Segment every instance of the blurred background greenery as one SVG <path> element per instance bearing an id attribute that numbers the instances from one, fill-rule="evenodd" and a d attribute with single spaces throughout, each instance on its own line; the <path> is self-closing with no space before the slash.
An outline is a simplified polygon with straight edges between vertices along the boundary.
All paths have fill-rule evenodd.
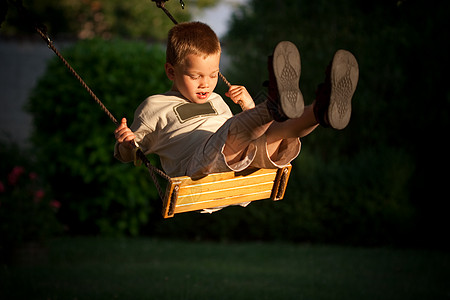
<path id="1" fill-rule="evenodd" d="M 355 95 L 352 120 L 348 128 L 340 132 L 321 128 L 303 140 L 303 150 L 296 160 L 285 198 L 282 202 L 259 201 L 246 208 L 228 208 L 212 215 L 182 214 L 166 221 L 161 218 L 157 193 L 145 169 L 122 164 L 113 158 L 113 125 L 74 78 L 56 58 L 52 59 L 29 99 L 26 109 L 33 117 L 32 148 L 3 152 L 0 181 L 5 185 L 14 166 L 28 164 L 35 168 L 60 204 L 56 216 L 67 234 L 118 236 L 138 235 L 215 240 L 273 240 L 360 245 L 396 245 L 445 247 L 448 227 L 446 189 L 449 160 L 444 143 L 449 124 L 450 93 L 446 81 L 449 47 L 445 40 L 445 29 L 449 27 L 448 13 L 450 4 L 445 1 L 436 3 L 408 0 L 359 1 L 353 0 L 326 1 L 270 0 L 250 0 L 234 12 L 227 35 L 222 38 L 224 53 L 228 63 L 222 71 L 232 83 L 245 85 L 257 100 L 265 93 L 262 83 L 267 79 L 266 59 L 277 42 L 290 39 L 298 46 L 302 56 L 302 76 L 300 85 L 307 103 L 312 102 L 316 87 L 323 79 L 325 69 L 335 50 L 342 48 L 352 51 L 359 61 L 360 81 Z M 124 116 L 131 120 L 136 107 L 147 96 L 167 90 L 171 86 L 164 73 L 164 39 L 172 23 L 153 3 L 142 1 L 44 0 L 23 2 L 35 18 L 45 23 L 52 37 L 72 41 L 63 54 L 117 118 Z M 0 32 L 4 39 L 23 38 L 33 34 L 11 4 Z M 214 5 L 216 1 L 186 1 L 186 10 L 181 10 L 178 1 L 167 1 L 167 7 L 179 21 L 191 20 L 194 11 L 188 7 L 193 3 L 200 8 Z M 15 147 L 2 140 L 2 149 Z M 223 93 L 226 85 L 220 84 L 217 91 Z M 158 164 L 158 158 L 152 157 L 153 163 Z"/>

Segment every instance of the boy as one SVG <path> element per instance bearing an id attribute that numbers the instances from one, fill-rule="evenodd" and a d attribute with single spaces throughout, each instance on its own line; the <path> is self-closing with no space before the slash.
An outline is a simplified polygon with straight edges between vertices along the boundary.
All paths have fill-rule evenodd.
<path id="1" fill-rule="evenodd" d="M 267 101 L 256 106 L 249 94 L 243 86 L 232 85 L 225 95 L 243 107 L 243 112 L 233 116 L 229 108 L 221 97 L 213 92 L 218 80 L 220 56 L 221 52 L 220 43 L 215 33 L 205 24 L 197 22 L 177 24 L 169 31 L 165 69 L 168 78 L 173 82 L 172 89 L 166 93 L 149 97 L 137 108 L 132 125 L 128 129 L 125 118 L 115 131 L 116 144 L 114 156 L 125 163 L 133 160 L 132 150 L 136 144 L 145 154 L 154 153 L 159 154 L 164 171 L 172 177 L 185 175 L 195 177 L 215 172 L 240 171 L 248 167 L 271 168 L 283 167 L 296 158 L 300 151 L 300 138 L 310 134 L 319 124 L 341 130 L 348 124 L 351 113 L 351 101 L 358 79 L 358 66 L 355 58 L 351 53 L 341 50 L 336 53 L 327 71 L 325 82 L 319 86 L 315 101 L 310 105 L 305 107 L 298 83 L 300 75 L 300 56 L 294 44 L 285 41 L 278 44 L 269 64 L 269 96 Z"/>

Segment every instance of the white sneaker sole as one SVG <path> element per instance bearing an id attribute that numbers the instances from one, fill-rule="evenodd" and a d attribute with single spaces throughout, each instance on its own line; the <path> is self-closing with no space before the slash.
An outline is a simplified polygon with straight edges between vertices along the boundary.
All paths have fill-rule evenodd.
<path id="1" fill-rule="evenodd" d="M 303 96 L 299 88 L 299 82 L 301 71 L 301 63 L 299 51 L 295 45 L 288 41 L 281 41 L 276 47 L 273 54 L 273 68 L 277 83 L 277 86 L 280 97 L 280 101 L 281 107 L 285 115 L 289 118 L 298 118 L 303 114 L 304 108 L 304 103 Z"/>
<path id="2" fill-rule="evenodd" d="M 331 69 L 331 87 L 330 104 L 328 110 L 328 119 L 330 126 L 336 129 L 342 129 L 346 127 L 350 120 L 352 110 L 351 101 L 356 88 L 359 76 L 359 67 L 356 58 L 349 52 L 345 50 L 338 50 L 334 56 Z"/>

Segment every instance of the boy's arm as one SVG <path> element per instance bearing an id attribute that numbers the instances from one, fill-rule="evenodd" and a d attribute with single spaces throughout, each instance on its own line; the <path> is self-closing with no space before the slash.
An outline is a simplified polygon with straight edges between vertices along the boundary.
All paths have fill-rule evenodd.
<path id="1" fill-rule="evenodd" d="M 243 110 L 254 108 L 255 106 L 254 102 L 252 98 L 244 86 L 235 85 L 231 85 L 229 89 L 225 94 L 228 97 L 235 103 L 240 105 Z"/>
<path id="2" fill-rule="evenodd" d="M 133 151 L 132 151 L 135 147 L 134 139 L 136 138 L 133 132 L 128 128 L 126 119 L 122 118 L 121 122 L 117 128 L 114 132 L 116 140 L 115 153 L 115 157 L 124 162 L 129 162 L 134 160 Z"/>

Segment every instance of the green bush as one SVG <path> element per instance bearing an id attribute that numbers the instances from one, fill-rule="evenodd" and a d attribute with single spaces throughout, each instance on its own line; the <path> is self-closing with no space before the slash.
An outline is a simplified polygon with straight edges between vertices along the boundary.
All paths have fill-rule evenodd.
<path id="1" fill-rule="evenodd" d="M 317 242 L 327 242 L 370 245 L 386 243 L 392 243 L 397 244 L 405 242 L 411 232 L 412 225 L 415 215 L 414 207 L 410 201 L 411 180 L 414 172 L 414 163 L 410 155 L 401 150 L 390 148 L 380 148 L 378 149 L 365 149 L 350 159 L 345 158 L 326 161 L 309 151 L 304 151 L 299 158 L 293 173 L 293 179 L 297 184 L 297 189 L 292 184 L 287 197 L 289 201 L 289 210 L 285 216 L 290 218 L 288 237 L 295 240 L 307 240 Z"/>
<path id="2" fill-rule="evenodd" d="M 130 164 L 122 164 L 113 157 L 113 148 L 115 141 L 113 133 L 115 126 L 93 100 L 86 91 L 56 57 L 49 64 L 46 72 L 39 81 L 31 96 L 27 109 L 33 116 L 34 130 L 31 137 L 37 160 L 51 185 L 55 196 L 61 203 L 60 218 L 73 233 L 129 234 L 134 235 L 138 234 L 141 227 L 148 222 L 153 211 L 151 200 L 157 198 L 157 193 L 145 168 L 136 168 Z M 121 117 L 126 117 L 130 125 L 135 108 L 149 95 L 166 91 L 170 86 L 164 71 L 165 54 L 163 48 L 157 45 L 149 46 L 142 42 L 133 42 L 120 40 L 104 41 L 95 39 L 79 42 L 67 49 L 63 54 L 74 68 L 119 121 Z"/>
<path id="3" fill-rule="evenodd" d="M 38 172 L 36 171 L 30 154 L 19 148 L 16 144 L 2 139 L 0 142 L 0 156 L 2 159 L 0 162 L 0 262 L 10 262 L 15 251 L 21 247 L 29 243 L 45 243 L 47 239 L 62 231 L 61 225 L 57 221 L 56 214 L 60 206 L 60 202 L 52 197 L 48 186 Z"/>

